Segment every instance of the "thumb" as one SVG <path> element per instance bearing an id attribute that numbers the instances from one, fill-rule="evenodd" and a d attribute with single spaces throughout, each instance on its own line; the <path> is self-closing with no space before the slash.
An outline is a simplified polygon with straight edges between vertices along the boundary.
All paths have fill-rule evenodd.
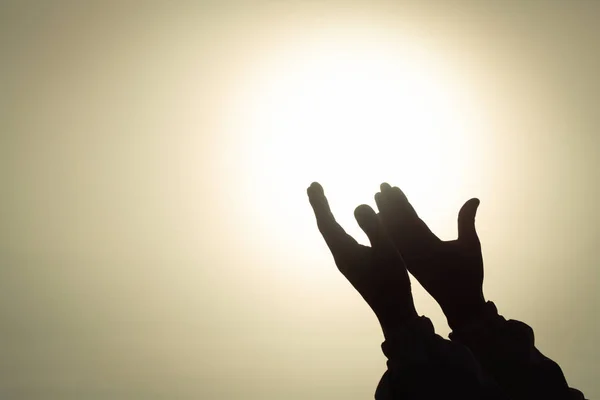
<path id="1" fill-rule="evenodd" d="M 475 218 L 478 207 L 480 203 L 479 199 L 474 198 L 467 201 L 462 207 L 459 212 L 458 219 L 458 240 L 469 243 L 479 243 L 479 241 L 475 226 Z"/>

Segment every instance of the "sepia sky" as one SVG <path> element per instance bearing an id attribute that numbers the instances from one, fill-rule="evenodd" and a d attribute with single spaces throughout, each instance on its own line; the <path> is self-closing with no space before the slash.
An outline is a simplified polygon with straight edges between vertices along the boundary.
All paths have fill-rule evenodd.
<path id="1" fill-rule="evenodd" d="M 570 385 L 583 391 L 587 398 L 600 398 L 597 366 L 600 361 L 598 309 L 600 198 L 600 3 L 592 0 L 404 1 L 225 1 L 133 2 L 5 1 L 0 7 L 0 395 L 10 400 L 192 399 L 371 399 L 386 364 L 380 348 L 383 337 L 373 313 L 337 270 L 317 228 L 304 190 L 314 180 L 322 183 L 337 218 L 361 243 L 367 241 L 351 215 L 360 203 L 374 204 L 373 195 L 384 180 L 402 188 L 428 225 L 443 239 L 455 238 L 457 210 L 469 197 L 481 198 L 477 221 L 485 262 L 484 292 L 505 317 L 524 321 L 534 329 L 539 350 L 560 364 Z M 432 318 L 438 334 L 446 337 L 450 330 L 437 304 L 413 281 L 413 293 L 418 312 Z"/>

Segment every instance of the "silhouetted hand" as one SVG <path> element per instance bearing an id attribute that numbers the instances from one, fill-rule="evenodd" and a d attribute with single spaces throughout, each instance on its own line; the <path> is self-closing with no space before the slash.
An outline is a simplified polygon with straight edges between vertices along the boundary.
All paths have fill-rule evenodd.
<path id="1" fill-rule="evenodd" d="M 401 256 L 388 236 L 378 216 L 370 206 L 362 205 L 355 209 L 355 217 L 361 227 L 368 237 L 372 247 L 360 245 L 337 223 L 331 211 L 321 185 L 315 182 L 307 190 L 308 197 L 316 217 L 318 227 L 324 238 L 334 258 L 337 267 L 366 301 L 377 316 L 385 334 L 395 328 L 401 325 L 409 319 L 417 316 L 413 302 L 408 274 Z"/>
<path id="2" fill-rule="evenodd" d="M 483 278 L 483 262 L 480 243 L 475 228 L 475 216 L 479 203 L 479 199 L 471 199 L 464 204 L 458 215 L 458 240 L 442 241 L 436 237 L 419 217 L 402 191 L 397 187 L 393 188 L 384 182 L 375 197 L 382 221 L 403 258 L 409 271 L 438 303 L 444 312 L 452 329 L 459 327 L 477 316 L 485 303 L 482 290 Z"/>

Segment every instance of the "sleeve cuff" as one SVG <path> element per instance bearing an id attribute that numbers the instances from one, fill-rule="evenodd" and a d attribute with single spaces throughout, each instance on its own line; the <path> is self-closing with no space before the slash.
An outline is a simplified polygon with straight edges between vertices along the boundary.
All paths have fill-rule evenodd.
<path id="1" fill-rule="evenodd" d="M 429 344 L 436 338 L 434 327 L 431 321 L 426 316 L 421 316 L 411 320 L 406 324 L 390 333 L 388 337 L 382 345 L 383 352 L 389 360 L 393 358 L 405 360 L 411 362 L 427 362 Z"/>
<path id="2" fill-rule="evenodd" d="M 498 314 L 497 308 L 493 302 L 489 301 L 485 304 L 483 311 L 476 320 L 473 321 L 466 325 L 454 330 L 449 336 L 451 340 L 463 341 L 461 339 L 467 339 L 471 337 L 479 337 L 486 332 L 495 330 L 503 326 L 506 321 L 505 318 Z"/>
<path id="3" fill-rule="evenodd" d="M 506 320 L 503 316 L 499 315 L 496 307 L 493 302 L 487 302 L 484 311 L 478 319 L 467 325 L 450 333 L 449 337 L 452 341 L 460 343 L 465 345 L 480 356 L 497 358 L 499 357 L 508 362 L 523 362 L 530 359 L 534 344 L 534 339 L 533 330 L 527 325 L 519 321 L 513 320 Z"/>

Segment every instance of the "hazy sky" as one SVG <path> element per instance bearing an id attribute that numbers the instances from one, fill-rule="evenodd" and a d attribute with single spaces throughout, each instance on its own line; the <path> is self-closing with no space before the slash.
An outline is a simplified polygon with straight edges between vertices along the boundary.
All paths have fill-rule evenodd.
<path id="1" fill-rule="evenodd" d="M 274 1 L 224 1 L 153 5 L 160 2 L 2 2 L 0 13 L 0 397 L 13 400 L 128 399 L 370 399 L 386 365 L 379 346 L 383 339 L 374 315 L 337 270 L 316 227 L 304 190 L 314 180 L 322 182 L 338 218 L 361 241 L 365 241 L 351 215 L 358 203 L 374 204 L 373 195 L 384 179 L 404 189 L 423 218 L 446 240 L 455 237 L 457 211 L 465 200 L 475 196 L 481 199 L 477 222 L 485 258 L 485 294 L 506 317 L 522 320 L 534 328 L 539 349 L 561 365 L 570 384 L 592 398 L 600 397 L 597 368 L 600 361 L 597 282 L 600 215 L 600 78 L 600 2 L 594 1 Z M 439 334 L 446 336 L 449 330 L 437 305 L 414 283 L 413 290 L 418 311 L 431 317 Z"/>

